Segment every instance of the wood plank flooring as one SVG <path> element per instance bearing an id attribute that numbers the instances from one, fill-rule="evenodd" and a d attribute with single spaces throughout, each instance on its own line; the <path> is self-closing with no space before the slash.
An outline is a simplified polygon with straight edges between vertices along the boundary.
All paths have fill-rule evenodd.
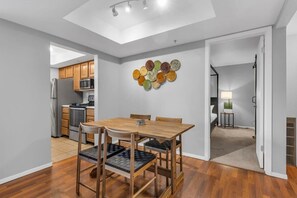
<path id="1" fill-rule="evenodd" d="M 253 198 L 262 197 L 266 198 L 270 197 L 281 198 L 297 198 L 297 167 L 288 166 L 287 170 L 289 179 L 284 180 L 267 176 L 263 174 L 251 171 L 226 166 L 212 162 L 208 162 L 186 157 L 184 159 L 184 167 L 185 179 L 173 197 L 176 198 L 204 198 L 213 197 L 218 198 L 222 197 L 231 198 L 248 197 Z M 52 167 L 2 185 L 0 187 L 0 198 L 13 197 L 20 197 L 24 198 L 39 197 L 69 198 L 76 197 L 75 189 L 76 157 L 74 157 L 55 163 Z M 127 198 L 129 186 L 125 181 L 123 177 L 115 176 L 107 181 L 107 196 L 113 198 Z M 95 197 L 94 193 L 81 187 L 81 197 L 85 198 L 90 197 Z M 146 191 L 138 197 L 153 197 L 154 193 L 153 184 Z M 94 186 L 95 180 L 90 178 L 87 171 L 83 176 L 82 181 Z M 141 175 L 136 181 L 136 186 L 140 188 L 145 179 Z M 165 180 L 163 177 L 159 183 L 160 193 L 165 187 Z M 151 174 L 147 173 L 146 179 L 150 178 Z M 89 165 L 84 163 L 83 166 Z"/>

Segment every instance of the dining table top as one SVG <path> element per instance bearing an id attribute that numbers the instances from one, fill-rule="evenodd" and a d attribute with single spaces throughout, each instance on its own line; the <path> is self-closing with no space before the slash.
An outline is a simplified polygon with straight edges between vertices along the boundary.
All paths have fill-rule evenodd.
<path id="1" fill-rule="evenodd" d="M 185 132 L 194 127 L 196 125 L 190 124 L 186 124 L 170 122 L 145 120 L 145 124 L 140 126 L 135 123 L 137 119 L 127 118 L 113 118 L 109 119 L 105 119 L 96 121 L 93 121 L 85 123 L 86 125 L 95 126 L 102 128 L 105 127 L 116 130 L 126 131 L 138 133 L 138 135 L 144 136 L 146 137 L 162 139 L 171 140 L 175 138 Z"/>

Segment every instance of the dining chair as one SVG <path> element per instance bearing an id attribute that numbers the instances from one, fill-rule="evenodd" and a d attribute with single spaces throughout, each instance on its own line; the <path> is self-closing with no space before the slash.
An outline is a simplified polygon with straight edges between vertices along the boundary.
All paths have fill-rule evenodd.
<path id="1" fill-rule="evenodd" d="M 134 114 L 130 114 L 130 118 L 135 119 L 151 120 L 151 115 Z M 136 137 L 135 141 L 136 145 L 136 149 L 138 149 L 138 147 L 139 143 L 144 141 L 148 138 L 144 136 L 138 136 L 140 137 Z M 131 142 L 127 140 L 128 141 L 122 140 L 118 140 L 118 144 L 121 145 L 121 141 L 128 142 L 126 143 L 131 143 Z"/>
<path id="2" fill-rule="evenodd" d="M 155 192 L 155 196 L 158 196 L 157 169 L 157 159 L 156 155 L 151 153 L 142 151 L 135 149 L 135 138 L 139 135 L 135 132 L 122 131 L 106 128 L 105 127 L 105 131 L 104 135 L 105 139 L 104 148 L 103 173 L 103 179 L 102 196 L 105 197 L 106 191 L 106 170 L 110 171 L 125 177 L 130 180 L 130 188 L 129 192 L 130 196 L 129 197 L 133 198 L 137 196 L 144 190 L 154 181 Z M 123 140 L 129 140 L 131 143 L 130 148 L 115 155 L 109 158 L 107 158 L 106 150 L 107 146 L 106 141 L 108 136 L 116 138 Z M 142 174 L 146 170 L 152 166 L 154 166 L 154 177 L 151 179 L 136 192 L 134 192 L 134 185 L 136 177 Z"/>
<path id="3" fill-rule="evenodd" d="M 162 167 L 162 162 L 163 158 L 162 157 L 162 153 L 165 153 L 166 159 L 165 157 L 166 167 L 168 170 L 169 166 L 169 153 L 171 153 L 171 141 L 167 140 L 163 142 L 161 142 L 157 141 L 159 140 L 153 139 L 149 141 L 144 143 L 144 150 L 145 152 L 147 148 L 148 149 L 152 151 L 158 152 L 159 156 L 160 167 L 161 165 Z M 180 134 L 178 140 L 176 140 L 176 149 L 179 149 L 179 157 L 180 171 L 182 171 L 182 138 Z M 182 118 L 175 118 L 161 117 L 157 116 L 156 119 L 156 121 L 167 122 L 182 123 Z M 168 187 L 169 183 L 169 179 L 170 178 L 166 177 L 166 184 Z"/>
<path id="4" fill-rule="evenodd" d="M 100 192 L 100 179 L 102 167 L 103 155 L 102 135 L 101 128 L 93 126 L 88 126 L 81 123 L 80 122 L 79 131 L 78 151 L 77 160 L 77 167 L 76 188 L 76 192 L 79 196 L 80 192 L 80 186 L 82 186 L 96 193 L 96 198 L 99 198 Z M 96 167 L 94 166 L 98 166 L 95 168 L 97 169 L 96 173 L 97 177 L 96 185 L 96 189 L 94 189 L 86 184 L 82 183 L 81 180 L 81 173 L 91 168 Z M 83 150 L 81 145 L 82 143 L 82 133 L 93 134 L 98 134 L 98 142 L 99 148 L 100 148 L 98 153 L 98 146 L 96 146 Z M 125 148 L 121 146 L 114 144 L 107 144 L 107 158 L 108 158 L 124 150 L 125 150 Z M 82 170 L 81 169 L 81 162 L 82 160 L 86 161 L 92 164 L 92 165 Z"/>

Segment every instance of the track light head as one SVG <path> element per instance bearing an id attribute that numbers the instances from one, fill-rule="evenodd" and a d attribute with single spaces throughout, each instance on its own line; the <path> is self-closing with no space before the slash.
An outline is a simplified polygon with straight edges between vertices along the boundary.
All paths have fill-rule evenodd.
<path id="1" fill-rule="evenodd" d="M 118 16 L 118 12 L 115 7 L 115 5 L 112 9 L 112 12 L 114 17 Z"/>
<path id="2" fill-rule="evenodd" d="M 127 5 L 125 9 L 126 12 L 130 12 L 132 7 L 129 1 L 128 1 Z"/>
<path id="3" fill-rule="evenodd" d="M 145 0 L 143 0 L 143 8 L 144 10 L 148 9 L 147 1 Z"/>

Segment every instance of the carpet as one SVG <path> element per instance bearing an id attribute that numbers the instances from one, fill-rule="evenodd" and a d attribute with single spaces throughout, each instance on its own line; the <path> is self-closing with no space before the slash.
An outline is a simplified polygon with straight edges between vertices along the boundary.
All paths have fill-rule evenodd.
<path id="1" fill-rule="evenodd" d="M 223 128 L 215 127 L 211 135 L 211 161 L 223 164 L 241 168 L 255 171 L 260 172 L 265 172 L 260 167 L 257 159 L 256 152 L 256 140 L 251 137 L 256 134 L 254 134 L 254 130 L 250 129 L 232 128 Z"/>

